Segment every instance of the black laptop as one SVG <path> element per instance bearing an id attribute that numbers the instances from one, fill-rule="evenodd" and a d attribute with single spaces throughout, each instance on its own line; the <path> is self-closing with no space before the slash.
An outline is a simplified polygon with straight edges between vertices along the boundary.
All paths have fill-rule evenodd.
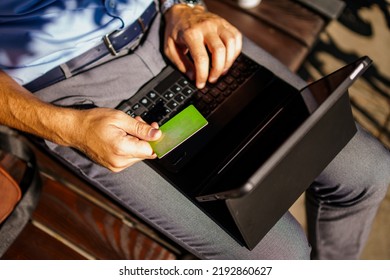
<path id="1" fill-rule="evenodd" d="M 366 69 L 372 63 L 368 57 L 364 57 L 311 84 L 300 91 L 246 55 L 242 53 L 228 73 L 215 84 L 208 84 L 203 90 L 198 90 L 191 81 L 169 65 L 156 77 L 149 82 L 134 96 L 120 104 L 117 108 L 133 116 L 139 115 L 147 122 L 157 121 L 161 126 L 190 105 L 194 106 L 209 123 L 162 158 L 147 162 L 151 167 L 194 202 L 239 242 L 252 249 L 304 191 L 315 178 L 348 142 L 356 132 L 348 97 L 347 89 Z"/>

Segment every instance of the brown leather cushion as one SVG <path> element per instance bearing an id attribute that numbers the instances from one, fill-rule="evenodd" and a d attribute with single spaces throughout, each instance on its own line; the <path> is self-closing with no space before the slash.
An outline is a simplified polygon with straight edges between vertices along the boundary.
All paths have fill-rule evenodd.
<path id="1" fill-rule="evenodd" d="M 16 205 L 21 198 L 21 191 L 18 185 L 14 179 L 0 166 L 0 225 L 4 221 L 13 210 Z"/>

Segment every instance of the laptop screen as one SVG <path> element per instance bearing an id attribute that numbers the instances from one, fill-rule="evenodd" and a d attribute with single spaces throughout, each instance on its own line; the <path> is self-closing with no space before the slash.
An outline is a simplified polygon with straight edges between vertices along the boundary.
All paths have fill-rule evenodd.
<path id="1" fill-rule="evenodd" d="M 372 62 L 366 57 L 362 57 L 356 61 L 343 67 L 329 75 L 309 85 L 301 91 L 302 96 L 304 99 L 310 113 L 312 113 L 334 92 L 341 86 L 343 82 L 351 82 L 356 79 L 360 72 L 367 66 Z"/>
<path id="2" fill-rule="evenodd" d="M 353 82 L 367 67 L 371 62 L 368 58 L 364 57 L 313 83 L 304 88 L 299 94 L 292 94 L 288 100 L 267 124 L 266 128 L 253 138 L 250 144 L 245 146 L 229 165 L 222 168 L 217 172 L 219 176 L 215 176 L 214 182 L 210 182 L 204 188 L 202 192 L 205 193 L 216 194 L 225 192 L 226 197 L 232 197 L 239 196 L 246 192 L 251 191 L 248 188 L 244 189 L 247 181 L 280 147 L 303 123 L 321 107 L 323 111 L 333 105 L 329 104 L 346 92 L 348 88 Z M 269 89 L 271 95 L 273 90 L 278 91 L 278 85 L 275 85 Z M 257 110 L 253 107 L 253 113 Z M 325 102 L 330 103 L 325 106 Z M 319 116 L 312 116 L 316 118 Z"/>

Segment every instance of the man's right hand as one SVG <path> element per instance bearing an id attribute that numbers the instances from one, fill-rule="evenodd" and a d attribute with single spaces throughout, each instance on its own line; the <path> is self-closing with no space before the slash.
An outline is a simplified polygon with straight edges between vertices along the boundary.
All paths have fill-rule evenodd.
<path id="1" fill-rule="evenodd" d="M 162 135 L 157 123 L 147 124 L 140 118 L 133 118 L 121 111 L 105 108 L 99 108 L 87 110 L 78 110 L 54 106 L 40 100 L 18 84 L 4 72 L 0 70 L 0 124 L 8 126 L 40 137 L 61 145 L 75 148 L 83 152 L 93 161 L 115 172 L 120 171 L 143 159 L 152 159 L 156 157 L 148 141 L 158 140 Z"/>
<path id="2" fill-rule="evenodd" d="M 148 142 L 158 140 L 161 136 L 161 132 L 158 127 L 157 123 L 147 124 L 139 117 L 133 118 L 122 112 L 117 110 L 105 108 L 98 108 L 79 112 L 80 126 L 75 128 L 77 132 L 74 136 L 76 148 L 83 152 L 91 159 L 101 165 L 115 172 L 118 172 L 130 166 L 139 161 L 146 159 L 154 159 L 156 156 Z"/>

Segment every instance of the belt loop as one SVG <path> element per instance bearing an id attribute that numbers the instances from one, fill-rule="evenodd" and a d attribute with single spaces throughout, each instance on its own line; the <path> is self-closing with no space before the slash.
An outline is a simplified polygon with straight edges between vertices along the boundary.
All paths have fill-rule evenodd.
<path id="1" fill-rule="evenodd" d="M 145 33 L 146 30 L 144 22 L 142 18 L 143 17 L 139 17 L 137 20 L 141 27 L 142 33 Z"/>
<path id="2" fill-rule="evenodd" d="M 65 63 L 63 64 L 61 64 L 60 67 L 64 74 L 66 79 L 67 79 L 73 76 L 73 75 L 70 70 L 67 64 Z"/>

